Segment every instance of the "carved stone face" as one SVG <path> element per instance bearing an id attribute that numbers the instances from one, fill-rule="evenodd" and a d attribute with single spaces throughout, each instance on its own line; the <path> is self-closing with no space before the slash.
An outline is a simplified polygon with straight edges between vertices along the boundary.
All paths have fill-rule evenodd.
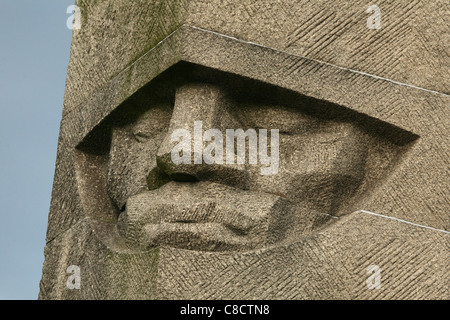
<path id="1" fill-rule="evenodd" d="M 287 244 L 298 240 L 334 221 L 338 217 L 358 210 L 362 199 L 383 180 L 407 148 L 412 136 L 397 128 L 340 106 L 304 96 L 294 92 L 246 78 L 195 65 L 183 63 L 169 70 L 130 97 L 89 134 L 78 148 L 77 167 L 79 188 L 86 212 L 102 241 L 117 250 L 145 251 L 156 247 L 167 247 L 197 251 L 246 251 Z M 247 140 L 229 139 L 226 131 L 231 129 L 260 134 L 267 132 L 267 141 L 256 138 L 253 151 L 257 150 L 257 162 L 251 160 L 252 139 L 250 134 Z M 173 159 L 173 150 L 182 140 L 172 134 L 180 129 L 192 136 L 187 145 L 191 148 L 176 152 L 189 161 L 176 164 Z M 197 123 L 201 123 L 200 150 L 210 150 L 216 162 L 198 161 Z M 276 158 L 276 170 L 270 174 L 261 173 L 273 163 L 261 161 L 263 155 L 270 156 L 271 162 Z M 243 144 L 245 148 L 245 161 L 239 162 L 236 153 Z M 205 134 L 211 130 L 219 134 L 208 140 Z M 216 144 L 211 147 L 215 142 L 224 142 L 222 151 Z M 230 153 L 227 144 L 233 146 Z"/>
<path id="2" fill-rule="evenodd" d="M 315 102 L 276 88 L 243 79 L 229 78 L 209 70 L 198 71 L 194 70 L 191 76 L 170 88 L 159 87 L 159 96 L 151 98 L 135 98 L 134 103 L 143 110 L 133 120 L 113 127 L 108 169 L 107 188 L 109 197 L 121 212 L 118 221 L 119 233 L 125 237 L 128 247 L 146 249 L 156 246 L 166 246 L 201 251 L 250 250 L 292 241 L 316 229 L 340 212 L 342 206 L 352 198 L 364 179 L 368 146 L 362 131 L 355 124 L 336 112 L 324 109 L 330 105 L 320 106 Z M 171 135 L 176 129 L 186 129 L 194 135 L 194 121 L 202 121 L 203 130 L 216 129 L 225 134 L 226 129 L 278 129 L 279 167 L 275 174 L 261 175 L 260 164 L 250 164 L 247 152 L 245 164 L 216 163 L 212 164 L 174 164 L 170 154 L 177 142 L 172 142 Z M 246 143 L 246 152 L 250 149 Z"/>
<path id="3" fill-rule="evenodd" d="M 448 275 L 446 249 L 448 231 L 448 205 L 445 178 L 448 165 L 448 89 L 436 78 L 445 79 L 439 54 L 442 48 L 435 40 L 441 20 L 433 4 L 397 2 L 381 31 L 365 29 L 365 7 L 348 2 L 340 6 L 325 1 L 249 1 L 244 4 L 233 1 L 78 1 L 86 11 L 81 31 L 74 32 L 59 141 L 40 297 L 47 299 L 339 299 L 441 298 L 449 291 L 441 279 Z M 228 153 L 228 130 L 248 132 L 247 157 L 241 164 L 238 150 L 243 143 L 232 141 L 233 153 Z M 82 274 L 81 290 L 67 290 L 67 269 L 71 265 L 79 266 Z M 382 271 L 381 291 L 368 284 L 374 270 Z M 254 148 L 253 131 L 257 136 L 257 162 L 251 161 Z M 264 154 L 272 161 L 261 161 Z M 225 143 L 227 152 L 219 151 Z M 273 174 L 262 174 L 269 168 Z"/>

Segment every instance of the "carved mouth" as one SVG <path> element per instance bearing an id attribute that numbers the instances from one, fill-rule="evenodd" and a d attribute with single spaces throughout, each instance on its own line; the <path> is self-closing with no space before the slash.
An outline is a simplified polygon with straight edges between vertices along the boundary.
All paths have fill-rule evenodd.
<path id="1" fill-rule="evenodd" d="M 268 197 L 255 192 L 247 192 L 215 183 L 207 182 L 184 183 L 176 182 L 171 182 L 158 189 L 150 191 L 133 196 L 128 200 L 126 208 L 119 218 L 119 229 L 132 246 L 146 247 L 165 246 L 194 250 L 209 251 L 234 250 L 247 250 L 262 244 L 263 234 L 269 229 L 270 219 L 270 211 L 280 197 L 272 195 Z"/>
<path id="2" fill-rule="evenodd" d="M 118 225 L 119 231 L 126 239 L 128 245 L 133 248 L 148 249 L 154 247 L 165 246 L 191 250 L 206 251 L 244 251 L 263 247 L 276 243 L 285 239 L 289 232 L 304 232 L 313 228 L 324 215 L 312 213 L 293 203 L 276 195 L 252 191 L 246 191 L 211 182 L 201 182 L 189 183 L 171 182 L 158 189 L 146 192 L 133 196 L 128 200 L 126 210 L 120 215 Z"/>
<path id="3" fill-rule="evenodd" d="M 252 229 L 256 227 L 260 221 L 250 219 L 244 215 L 228 211 L 226 215 L 218 215 L 215 203 L 211 202 L 199 203 L 192 208 L 177 210 L 169 210 L 168 215 L 161 218 L 159 223 L 146 224 L 144 228 L 144 241 L 147 245 L 158 246 L 166 246 L 194 250 L 198 249 L 210 251 L 235 250 L 242 250 L 251 249 L 252 245 L 247 236 Z M 201 207 L 208 209 L 202 212 Z"/>
<path id="4" fill-rule="evenodd" d="M 160 246 L 168 246 L 178 248 L 191 250 L 214 251 L 224 251 L 249 250 L 253 248 L 254 244 L 247 238 L 245 233 L 241 234 L 224 224 L 217 223 L 177 222 L 173 223 L 150 224 L 145 226 L 146 241 L 147 245 Z"/>

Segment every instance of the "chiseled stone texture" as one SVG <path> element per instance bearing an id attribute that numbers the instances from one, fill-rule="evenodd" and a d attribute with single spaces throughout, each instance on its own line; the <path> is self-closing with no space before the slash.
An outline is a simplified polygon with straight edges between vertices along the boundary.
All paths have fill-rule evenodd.
<path id="1" fill-rule="evenodd" d="M 367 29 L 366 22 L 370 14 L 365 13 L 370 3 L 361 0 L 351 1 L 267 0 L 263 1 L 251 0 L 242 1 L 222 0 L 165 0 L 153 1 L 143 0 L 133 1 L 77 0 L 76 4 L 82 9 L 82 29 L 74 32 L 63 113 L 69 112 L 98 90 L 112 78 L 134 62 L 181 25 L 186 24 L 202 28 L 293 54 L 368 73 L 432 90 L 448 93 L 450 63 L 448 58 L 450 30 L 448 22 L 450 11 L 447 0 L 418 1 L 403 1 L 381 0 L 376 2 L 381 11 L 381 29 L 377 31 Z"/>
<path id="2" fill-rule="evenodd" d="M 356 211 L 318 232 L 290 245 L 241 253 L 208 253 L 172 248 L 163 248 L 141 253 L 119 253 L 108 248 L 98 241 L 86 221 L 82 221 L 66 233 L 49 244 L 46 249 L 46 270 L 41 285 L 40 299 L 448 299 L 448 255 L 449 235 L 444 233 Z M 66 268 L 74 263 L 81 268 L 81 289 L 69 290 L 66 286 Z M 370 275 L 367 268 L 374 265 L 380 268 L 380 288 L 369 289 L 366 282 Z"/>
<path id="3" fill-rule="evenodd" d="M 129 66 L 180 26 L 184 23 L 185 9 L 185 0 L 161 0 L 156 1 L 140 0 L 136 1 L 120 0 L 115 1 L 95 0 L 78 0 L 74 3 L 80 7 L 82 18 L 82 28 L 78 30 L 74 29 L 70 61 L 67 78 L 63 113 L 68 113 L 102 88 L 114 77 L 120 74 L 122 70 Z"/>
<path id="4" fill-rule="evenodd" d="M 76 0 L 82 14 L 82 29 L 74 31 L 66 88 L 48 227 L 40 299 L 412 299 L 448 299 L 449 198 L 448 189 L 450 105 L 449 89 L 449 5 L 447 0 L 417 1 L 377 1 L 381 11 L 381 30 L 369 30 L 366 25 L 368 4 L 363 1 L 264 1 Z M 215 107 L 229 107 L 229 101 L 208 87 L 224 84 L 224 90 L 232 91 L 225 80 L 234 83 L 259 83 L 262 97 L 268 92 L 285 92 L 283 103 L 301 108 L 311 106 L 332 120 L 343 114 L 358 130 L 342 124 L 323 126 L 351 141 L 360 135 L 360 141 L 347 150 L 349 156 L 333 155 L 332 159 L 352 160 L 353 167 L 328 167 L 344 176 L 355 175 L 356 187 L 339 198 L 339 206 L 322 205 L 318 213 L 316 204 L 327 197 L 315 197 L 309 216 L 303 217 L 297 240 L 279 243 L 260 241 L 253 247 L 237 251 L 192 250 L 164 245 L 152 246 L 141 229 L 127 229 L 133 219 L 149 218 L 136 206 L 134 213 L 124 206 L 125 202 L 158 206 L 172 196 L 148 202 L 142 192 L 157 193 L 174 185 L 160 187 L 167 177 L 157 169 L 164 160 L 164 153 L 158 154 L 156 146 L 140 147 L 134 139 L 114 146 L 114 138 L 127 138 L 128 127 L 122 123 L 119 112 L 153 106 L 168 111 L 174 104 L 171 125 L 189 128 L 195 118 L 192 113 L 183 118 L 182 106 L 189 108 L 207 123 L 215 124 L 215 116 L 200 107 L 202 91 L 212 93 Z M 184 172 L 197 179 L 218 182 L 210 177 L 227 179 L 231 187 L 241 188 L 242 167 L 216 176 L 213 169 L 202 174 L 197 168 L 187 167 Z M 208 74 L 208 81 L 193 79 L 201 84 L 199 91 L 180 90 L 181 82 L 197 72 Z M 66 284 L 70 264 L 81 268 L 81 290 L 69 290 Z M 366 284 L 370 264 L 381 268 L 381 288 L 370 290 Z M 254 204 L 294 201 L 287 193 L 274 196 Z M 257 189 L 270 185 L 262 178 L 251 183 Z M 274 189 L 287 185 L 287 177 L 271 183 Z M 299 159 L 294 147 L 289 161 Z M 357 211 L 361 209 L 385 215 L 379 216 Z M 126 180 L 139 175 L 137 184 Z M 216 200 L 224 208 L 233 204 Z M 151 180 L 140 173 L 153 172 Z M 163 137 L 153 140 L 158 144 L 166 142 Z M 315 147 L 306 145 L 309 155 Z M 331 215 L 331 219 L 317 219 L 324 215 Z M 180 209 L 190 202 L 181 200 Z"/>
<path id="5" fill-rule="evenodd" d="M 45 271 L 41 281 L 39 299 L 154 299 L 158 260 L 158 250 L 142 253 L 121 253 L 111 250 L 98 240 L 89 223 L 86 219 L 81 221 L 64 234 L 46 245 L 45 252 L 46 259 L 45 264 Z M 67 281 L 70 274 L 66 272 L 67 268 L 72 265 L 80 267 L 81 289 L 68 290 Z"/>
<path id="6" fill-rule="evenodd" d="M 450 62 L 448 58 L 450 30 L 449 23 L 450 5 L 446 0 L 414 1 L 403 0 L 399 1 L 382 0 L 371 3 L 363 0 L 345 1 L 274 0 L 264 1 L 201 0 L 189 2 L 186 23 L 296 55 L 319 60 L 325 62 L 433 90 L 449 93 L 449 80 Z M 375 4 L 381 9 L 381 30 L 368 30 L 366 22 L 370 15 L 365 12 L 371 4 Z"/>

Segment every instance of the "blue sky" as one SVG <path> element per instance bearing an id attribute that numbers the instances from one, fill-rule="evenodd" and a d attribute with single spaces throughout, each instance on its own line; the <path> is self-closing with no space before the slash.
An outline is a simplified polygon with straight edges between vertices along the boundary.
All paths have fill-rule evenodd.
<path id="1" fill-rule="evenodd" d="M 37 299 L 44 256 L 45 237 L 56 156 L 57 144 L 62 108 L 72 32 L 66 26 L 66 22 L 70 15 L 66 13 L 67 7 L 74 4 L 75 0 L 1 0 L 0 5 L 0 197 L 1 202 L 0 221 L 0 299 Z"/>

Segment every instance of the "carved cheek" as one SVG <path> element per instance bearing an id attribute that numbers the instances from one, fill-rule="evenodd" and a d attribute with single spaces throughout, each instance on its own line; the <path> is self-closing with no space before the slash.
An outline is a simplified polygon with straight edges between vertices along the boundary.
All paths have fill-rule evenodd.
<path id="1" fill-rule="evenodd" d="M 150 138 L 144 141 L 139 141 L 128 131 L 121 128 L 113 129 L 113 133 L 108 170 L 107 189 L 110 197 L 119 209 L 122 209 L 129 197 L 144 191 L 148 190 L 147 186 L 146 177 L 151 170 L 156 167 L 156 155 L 157 145 L 154 140 Z"/>

